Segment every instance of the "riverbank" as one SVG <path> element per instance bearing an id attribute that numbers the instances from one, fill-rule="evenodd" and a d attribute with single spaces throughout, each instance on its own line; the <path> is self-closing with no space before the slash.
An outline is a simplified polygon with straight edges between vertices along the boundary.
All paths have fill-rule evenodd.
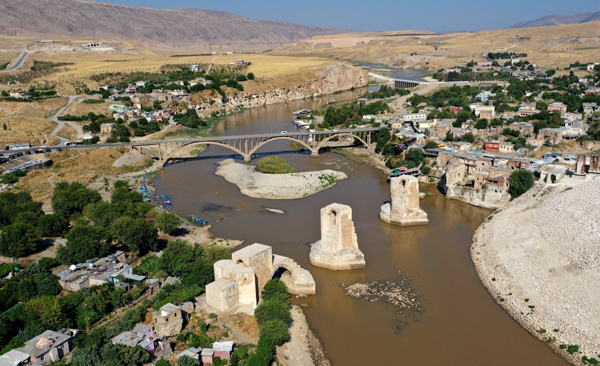
<path id="1" fill-rule="evenodd" d="M 237 163 L 232 159 L 227 159 L 218 163 L 219 165 L 215 174 L 224 177 L 227 181 L 236 185 L 240 188 L 241 193 L 249 197 L 255 198 L 272 199 L 297 199 L 312 195 L 330 187 L 334 185 L 337 180 L 346 179 L 347 175 L 341 172 L 327 169 L 328 170 L 286 174 L 267 174 L 256 171 L 254 166 Z"/>
<path id="2" fill-rule="evenodd" d="M 471 250 L 471 256 L 481 281 L 496 301 L 516 320 L 534 336 L 544 342 L 570 362 L 577 365 L 583 365 L 582 357 L 599 358 L 600 348 L 600 295 L 597 290 L 600 286 L 600 179 L 586 179 L 575 177 L 570 183 L 580 181 L 578 185 L 568 184 L 548 185 L 538 184 L 527 193 L 508 204 L 504 209 L 489 216 L 475 233 Z"/>
<path id="3" fill-rule="evenodd" d="M 298 365 L 307 366 L 330 366 L 330 362 L 325 358 L 321 343 L 311 330 L 301 307 L 297 305 L 293 305 L 291 310 L 292 324 L 290 327 L 290 341 L 277 348 L 277 359 L 280 366 L 294 366 Z"/>

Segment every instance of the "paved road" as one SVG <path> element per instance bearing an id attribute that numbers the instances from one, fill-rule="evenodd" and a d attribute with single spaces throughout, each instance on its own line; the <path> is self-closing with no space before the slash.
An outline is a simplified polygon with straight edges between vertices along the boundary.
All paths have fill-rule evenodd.
<path id="1" fill-rule="evenodd" d="M 3 70 L 0 70 L 0 74 L 2 72 L 9 72 L 21 68 L 23 65 L 29 52 L 27 51 L 23 51 L 19 56 L 12 66 L 9 67 Z"/>
<path id="2" fill-rule="evenodd" d="M 65 143 L 69 140 L 63 137 L 58 136 L 58 132 L 67 124 L 76 129 L 79 136 L 82 137 L 84 133 L 83 132 L 82 127 L 72 122 L 65 121 L 61 121 L 58 119 L 62 114 L 69 106 L 75 102 L 75 100 L 79 98 L 79 96 L 68 96 L 69 98 L 68 104 L 58 110 L 56 114 L 50 119 L 58 124 L 57 128 L 50 134 L 60 140 L 58 146 L 65 146 Z"/>

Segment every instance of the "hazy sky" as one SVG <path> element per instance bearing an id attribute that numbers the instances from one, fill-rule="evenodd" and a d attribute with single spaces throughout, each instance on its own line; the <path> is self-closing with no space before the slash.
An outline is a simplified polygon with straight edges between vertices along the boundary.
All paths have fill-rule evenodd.
<path id="1" fill-rule="evenodd" d="M 535 19 L 552 14 L 558 14 L 600 11 L 600 2 L 596 0 L 502 0 L 498 1 L 480 0 L 343 0 L 304 0 L 300 1 L 278 0 L 225 0 L 209 1 L 187 0 L 170 1 L 158 0 L 104 0 L 104 2 L 134 6 L 147 6 L 157 8 L 195 8 L 229 12 L 253 19 L 267 19 L 298 23 L 305 25 L 324 27 L 332 26 L 360 31 L 378 31 L 415 29 L 439 32 L 450 31 L 476 31 L 490 29 L 506 28 L 516 23 Z"/>

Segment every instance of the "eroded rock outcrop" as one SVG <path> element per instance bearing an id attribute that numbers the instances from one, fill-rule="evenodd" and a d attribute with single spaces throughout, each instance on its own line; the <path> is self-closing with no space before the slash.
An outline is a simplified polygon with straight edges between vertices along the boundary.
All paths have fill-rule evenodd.
<path id="1" fill-rule="evenodd" d="M 201 117 L 209 117 L 211 113 L 215 111 L 227 113 L 233 112 L 238 110 L 296 100 L 311 98 L 344 90 L 366 86 L 369 78 L 367 70 L 344 65 L 337 65 L 328 68 L 322 74 L 320 78 L 294 86 L 287 87 L 255 93 L 244 93 L 226 97 L 210 99 L 197 105 L 191 107 L 196 109 L 198 113 Z"/>
<path id="2" fill-rule="evenodd" d="M 358 247 L 357 237 L 352 219 L 352 210 L 350 206 L 335 203 L 325 207 L 320 210 L 321 220 L 321 240 L 317 241 L 311 248 L 310 257 L 310 263 L 316 266 L 334 270 L 344 270 L 364 268 L 366 264 L 363 254 Z"/>

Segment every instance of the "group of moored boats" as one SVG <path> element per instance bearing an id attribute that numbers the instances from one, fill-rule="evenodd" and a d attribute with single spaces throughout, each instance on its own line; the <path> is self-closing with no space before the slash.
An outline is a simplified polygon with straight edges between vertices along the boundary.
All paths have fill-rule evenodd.
<path id="1" fill-rule="evenodd" d="M 140 182 L 140 192 L 144 197 L 144 202 L 152 202 L 158 206 L 158 211 L 164 213 L 173 209 L 173 205 L 168 195 L 164 194 L 159 196 L 156 195 L 156 191 L 148 188 L 146 183 L 146 179 L 150 174 L 146 174 Z M 193 222 L 203 225 L 208 224 L 208 221 L 194 215 L 187 215 Z M 185 221 L 181 221 L 181 225 L 190 226 Z"/>

